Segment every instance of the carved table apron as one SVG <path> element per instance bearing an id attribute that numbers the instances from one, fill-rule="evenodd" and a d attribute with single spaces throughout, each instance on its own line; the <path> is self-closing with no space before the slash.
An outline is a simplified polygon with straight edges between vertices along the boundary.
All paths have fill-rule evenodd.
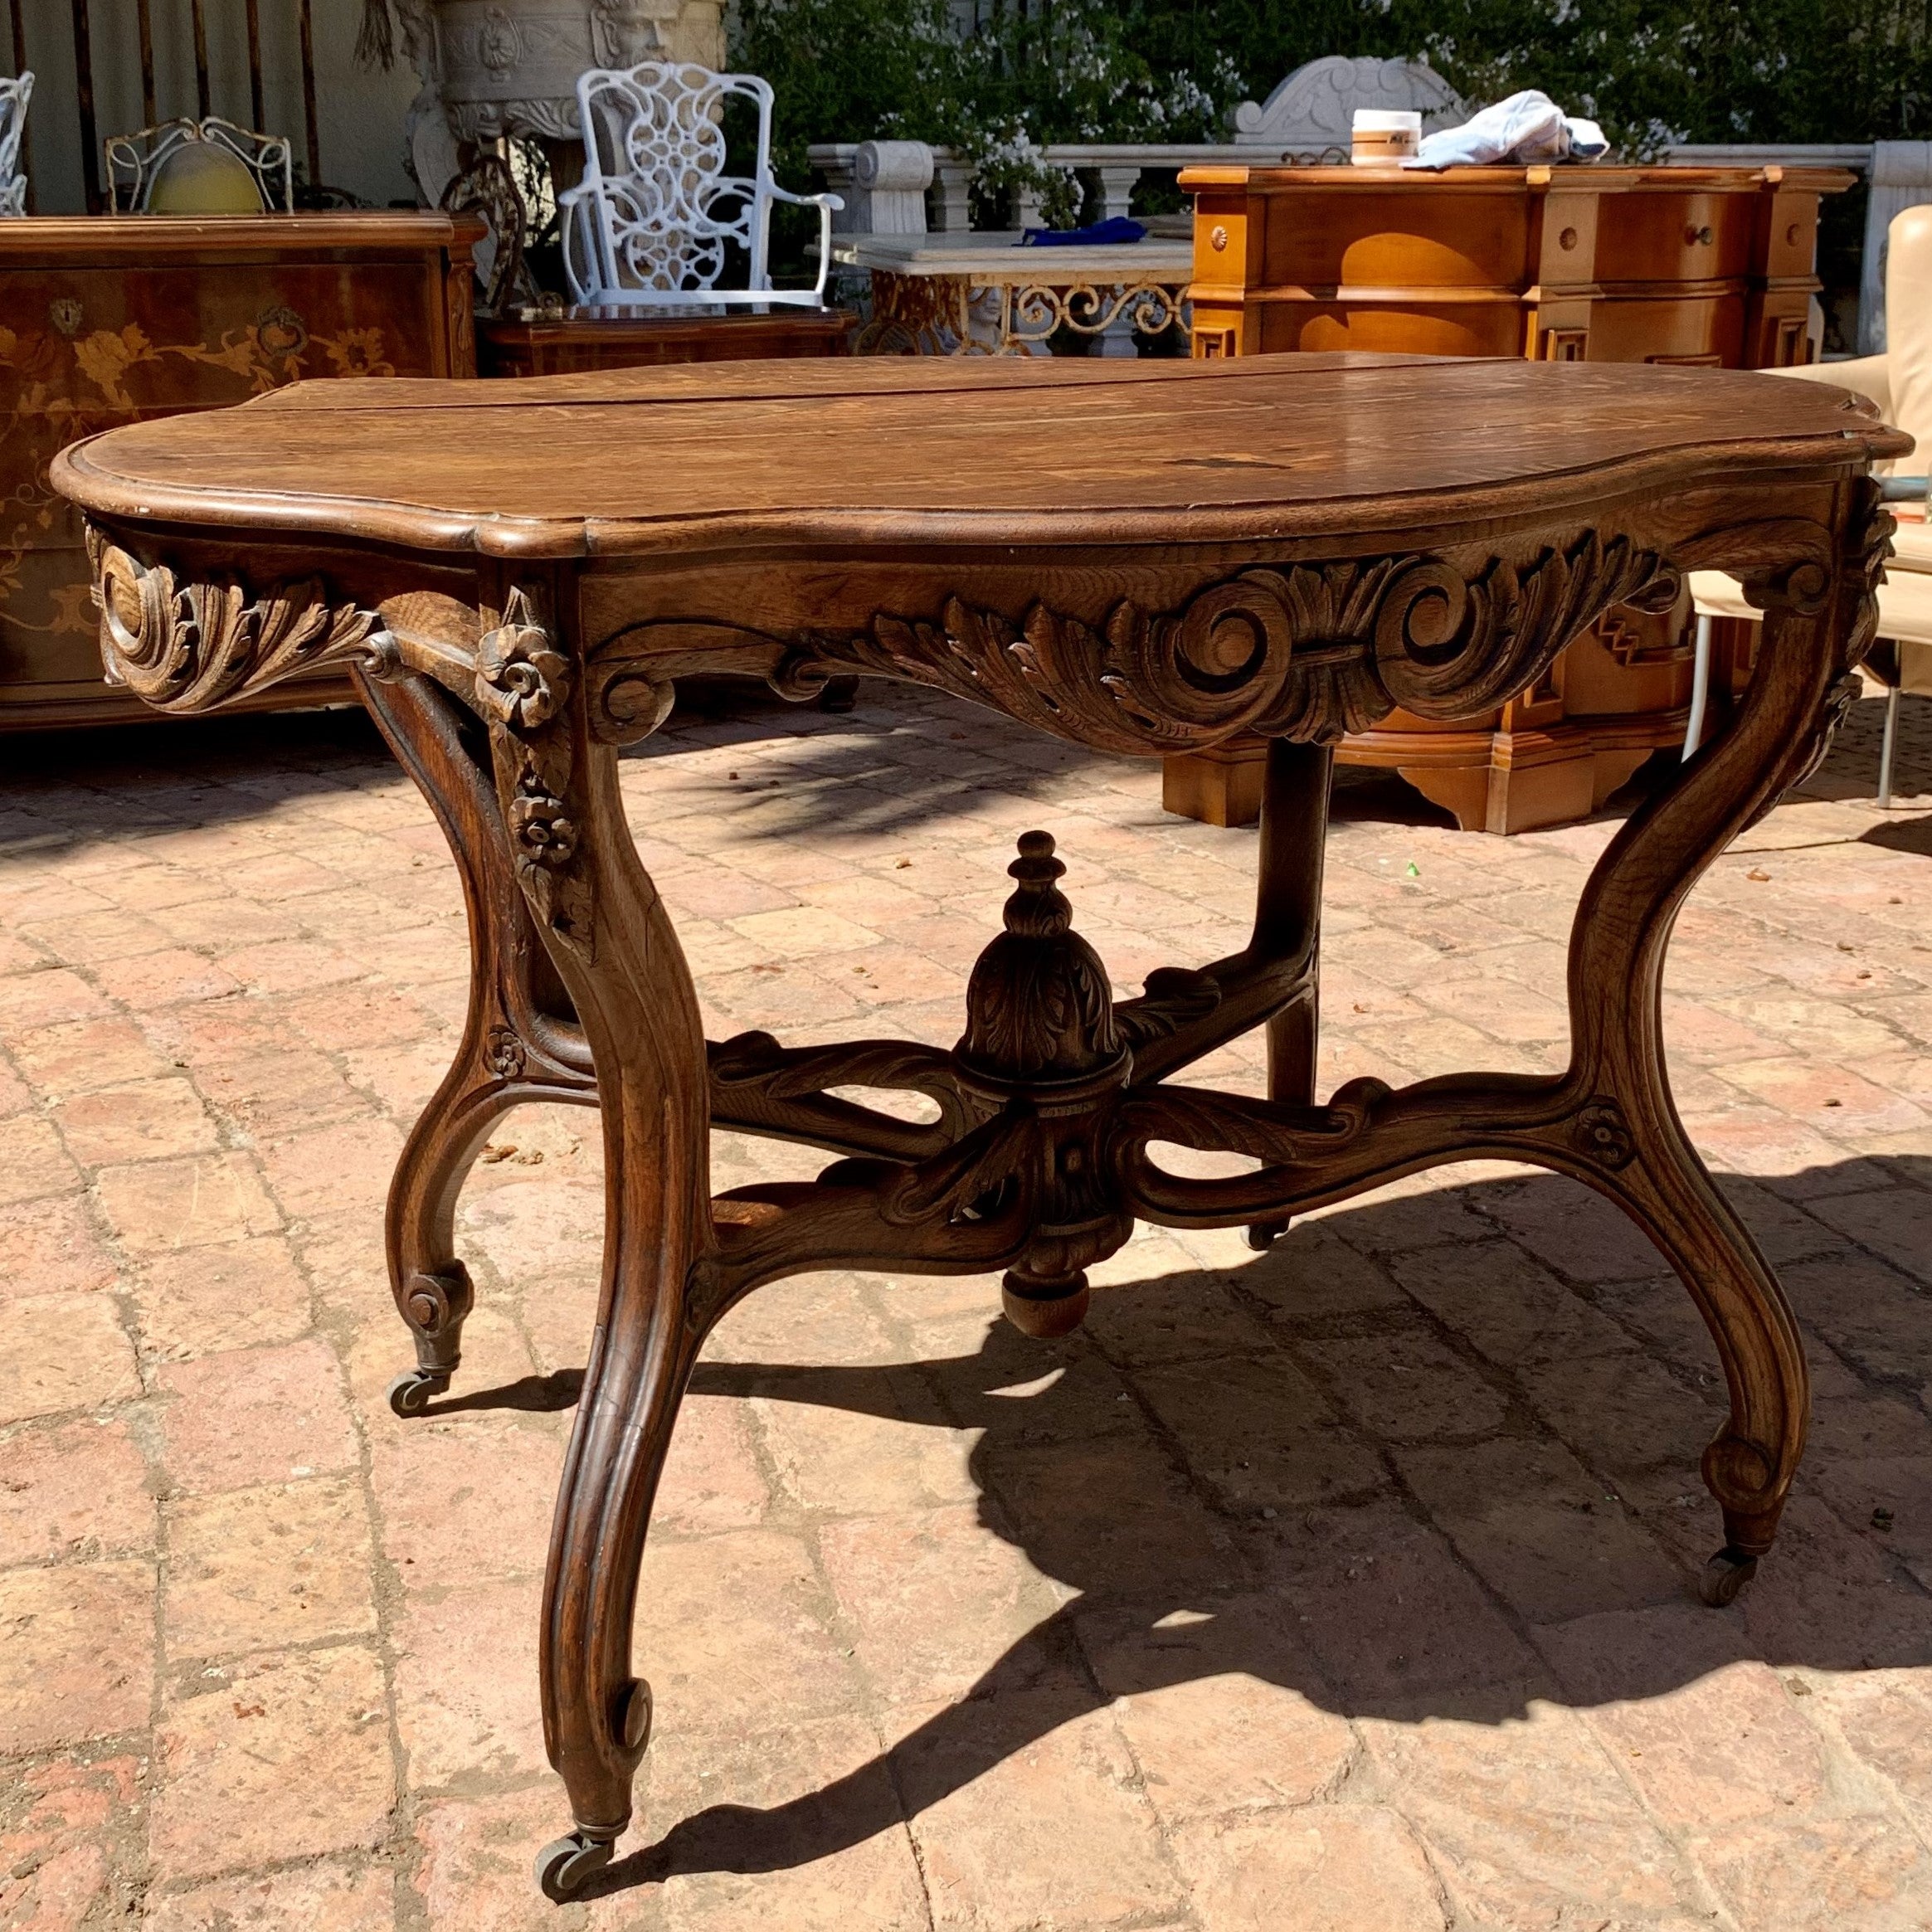
<path id="1" fill-rule="evenodd" d="M 748 364 L 498 383 L 304 384 L 233 410 L 114 430 L 65 453 L 55 480 L 88 512 L 109 672 L 162 711 L 205 712 L 321 664 L 354 666 L 367 705 L 447 832 L 467 895 L 474 980 L 462 1046 L 400 1159 L 387 1208 L 388 1262 L 419 1361 L 391 1396 L 405 1417 L 450 1384 L 472 1287 L 452 1243 L 455 1195 L 494 1120 L 528 1099 L 600 1104 L 609 1177 L 601 1303 L 554 1521 L 542 1637 L 545 1735 L 577 1827 L 538 1859 L 544 1888 L 564 1896 L 605 1861 L 628 1819 L 652 1704 L 630 1654 L 640 1555 L 682 1390 L 708 1331 L 758 1284 L 806 1269 L 1005 1270 L 1005 1312 L 1029 1334 L 1063 1333 L 1085 1308 L 1087 1267 L 1120 1247 L 1136 1220 L 1278 1236 L 1291 1215 L 1435 1164 L 1478 1156 L 1535 1163 L 1584 1180 L 1627 1210 L 1680 1273 L 1716 1341 L 1731 1408 L 1702 1465 L 1726 1535 L 1703 1591 L 1728 1603 L 1770 1545 L 1806 1433 L 1807 1370 L 1778 1282 L 1685 1138 L 1663 1068 L 1658 990 L 1673 916 L 1706 865 L 1820 757 L 1870 638 L 1889 524 L 1868 467 L 1910 446 L 1842 392 L 1706 370 L 1298 354 L 1224 363 Z M 1023 837 L 1004 923 L 975 968 L 955 1050 L 887 1040 L 792 1049 L 760 1033 L 708 1044 L 676 937 L 625 825 L 616 758 L 666 715 L 680 674 L 752 674 L 797 698 L 854 671 L 930 683 L 1094 749 L 1156 756 L 1254 730 L 1271 738 L 1253 937 L 1229 959 L 1161 970 L 1121 1003 L 1071 920 L 1049 835 Z M 1569 947 L 1570 1064 L 1555 1077 L 1470 1071 L 1393 1090 L 1368 1078 L 1315 1099 L 1319 903 L 1331 745 L 1395 707 L 1433 719 L 1482 712 L 1533 684 L 1558 650 L 1608 605 L 1668 601 L 1686 569 L 1732 568 L 1766 612 L 1764 654 L 1740 713 L 1610 843 L 1582 896 Z M 712 1123 L 835 1153 L 815 1181 L 709 1192 Z M 1268 1098 L 1181 1085 L 1186 1066 L 1257 1024 L 1268 1029 Z M 1159 1164 L 1153 1142 L 1252 1156 L 1259 1167 L 1231 1179 L 1182 1178 Z M 852 1086 L 917 1090 L 938 1118 L 912 1125 L 831 1092 Z"/>

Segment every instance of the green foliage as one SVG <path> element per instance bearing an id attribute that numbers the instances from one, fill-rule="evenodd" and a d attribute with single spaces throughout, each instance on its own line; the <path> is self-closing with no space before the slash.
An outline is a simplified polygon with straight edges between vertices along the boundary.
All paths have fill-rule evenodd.
<path id="1" fill-rule="evenodd" d="M 1638 154 L 1670 141 L 1846 141 L 1932 136 L 1932 0 L 978 0 L 971 31 L 962 32 L 946 0 L 740 0 L 733 15 L 732 61 L 774 83 L 783 172 L 796 178 L 809 141 L 900 136 L 951 144 L 980 160 L 993 179 L 1048 181 L 1036 150 L 1051 141 L 1218 139 L 1240 99 L 1261 98 L 1295 66 L 1326 54 L 1423 55 L 1477 104 L 1530 85 L 1602 120 L 1613 141 Z"/>
<path id="2" fill-rule="evenodd" d="M 1032 187 L 1043 194 L 1049 219 L 1071 219 L 1076 199 L 1071 176 L 1044 163 L 1038 151 L 1049 143 L 1107 140 L 1175 141 L 1214 139 L 1236 98 L 1240 79 L 1226 56 L 1204 46 L 1185 63 L 1157 66 L 1129 37 L 1141 15 L 1091 0 L 1031 0 L 1030 5 L 995 3 L 971 32 L 962 32 L 947 0 L 742 0 L 732 17 L 732 62 L 771 81 L 778 100 L 774 157 L 781 174 L 801 172 L 810 141 L 884 138 L 917 139 L 950 147 L 975 162 L 982 187 Z"/>
<path id="3" fill-rule="evenodd" d="M 1531 85 L 1603 121 L 1613 140 L 1638 153 L 1672 141 L 1848 142 L 1925 135 L 1932 119 L 1932 6 L 1925 0 L 1459 0 L 1429 10 L 1428 55 L 1469 97 L 1483 100 Z"/>

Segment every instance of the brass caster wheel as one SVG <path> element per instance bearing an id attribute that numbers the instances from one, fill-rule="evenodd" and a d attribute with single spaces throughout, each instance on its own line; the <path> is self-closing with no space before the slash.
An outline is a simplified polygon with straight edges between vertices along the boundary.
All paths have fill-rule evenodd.
<path id="1" fill-rule="evenodd" d="M 388 1386 L 387 1399 L 392 1410 L 398 1417 L 412 1418 L 422 1414 L 431 1398 L 446 1391 L 450 1385 L 450 1374 L 418 1368 L 401 1372 Z"/>
<path id="2" fill-rule="evenodd" d="M 1286 1219 L 1277 1221 L 1251 1224 L 1244 1230 L 1245 1243 L 1251 1250 L 1259 1253 L 1268 1252 L 1288 1231 L 1291 1224 Z"/>
<path id="3" fill-rule="evenodd" d="M 611 1864 L 614 1846 L 613 1839 L 591 1837 L 578 1829 L 547 1845 L 537 1856 L 533 1876 L 544 1896 L 554 1902 L 563 1903 L 573 1897 L 589 1878 Z"/>
<path id="4" fill-rule="evenodd" d="M 1699 1593 L 1701 1601 L 1709 1607 L 1724 1607 L 1730 1604 L 1754 1575 L 1758 1566 L 1757 1558 L 1744 1555 L 1727 1545 L 1708 1561 L 1699 1579 Z"/>

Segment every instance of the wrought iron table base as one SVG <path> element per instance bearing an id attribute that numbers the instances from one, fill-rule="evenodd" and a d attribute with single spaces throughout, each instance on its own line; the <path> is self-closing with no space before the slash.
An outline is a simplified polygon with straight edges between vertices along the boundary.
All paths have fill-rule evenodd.
<path id="1" fill-rule="evenodd" d="M 1054 336 L 1061 333 L 1102 343 L 1126 336 L 1125 353 L 1131 353 L 1133 335 L 1156 338 L 1170 333 L 1185 342 L 1190 333 L 1185 285 L 1170 278 L 1055 280 L 1044 270 L 1038 280 L 982 280 L 969 275 L 905 274 L 875 268 L 871 272 L 873 314 L 854 338 L 853 353 L 991 354 L 1048 353 Z"/>

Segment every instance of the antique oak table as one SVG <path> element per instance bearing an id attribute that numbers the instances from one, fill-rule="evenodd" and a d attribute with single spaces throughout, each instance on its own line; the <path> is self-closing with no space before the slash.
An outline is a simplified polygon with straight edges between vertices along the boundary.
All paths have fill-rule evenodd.
<path id="1" fill-rule="evenodd" d="M 1297 354 L 1196 363 L 754 363 L 479 385 L 426 381 L 299 384 L 234 409 L 110 430 L 65 452 L 54 479 L 86 512 L 109 673 L 163 712 L 210 711 L 321 665 L 343 665 L 447 832 L 468 898 L 474 985 L 461 1049 L 399 1161 L 387 1218 L 392 1286 L 419 1360 L 391 1394 L 406 1417 L 450 1383 L 472 1287 L 451 1243 L 455 1195 L 493 1121 L 519 1101 L 578 1100 L 601 1106 L 608 1172 L 603 1293 L 552 1531 L 542 1639 L 545 1735 L 576 1823 L 538 1862 L 553 1897 L 603 1865 L 628 1819 L 652 1707 L 630 1651 L 640 1552 L 681 1394 L 707 1332 L 739 1297 L 780 1276 L 829 1267 L 940 1273 L 1004 1269 L 1006 1314 L 1031 1334 L 1064 1333 L 1084 1311 L 1087 1266 L 1120 1247 L 1136 1220 L 1279 1235 L 1292 1214 L 1438 1163 L 1479 1156 L 1532 1162 L 1581 1179 L 1626 1209 L 1675 1266 L 1710 1327 L 1729 1383 L 1730 1417 L 1702 1460 L 1725 1531 L 1703 1594 L 1727 1603 L 1770 1545 L 1806 1433 L 1807 1376 L 1797 1331 L 1774 1276 L 1684 1136 L 1663 1067 L 1658 990 L 1672 917 L 1706 865 L 1821 756 L 1871 636 L 1890 523 L 1868 467 L 1910 447 L 1842 392 L 1713 370 Z M 1121 1003 L 1071 917 L 1050 836 L 1023 836 L 1004 922 L 975 967 L 955 1049 L 887 1040 L 791 1049 L 761 1033 L 708 1044 L 674 933 L 625 825 L 616 761 L 669 713 L 680 675 L 740 672 L 800 698 L 853 671 L 924 681 L 1098 751 L 1157 756 L 1253 730 L 1270 740 L 1253 937 L 1229 959 L 1161 970 Z M 1314 1087 L 1321 871 L 1332 744 L 1399 708 L 1428 719 L 1482 713 L 1522 690 L 1608 605 L 1665 606 L 1688 569 L 1734 570 L 1765 612 L 1763 661 L 1737 715 L 1610 843 L 1581 898 L 1569 951 L 1569 1067 L 1554 1077 L 1473 1071 L 1398 1088 L 1360 1078 L 1317 1104 Z M 830 1150 L 817 1180 L 709 1193 L 712 1123 Z M 1191 1088 L 1175 1076 L 1230 1037 L 1267 1026 L 1268 1098 Z M 1236 1178 L 1181 1177 L 1156 1158 L 1158 1142 L 1253 1157 Z M 838 1092 L 869 1087 L 925 1094 L 937 1117 L 914 1125 Z"/>

